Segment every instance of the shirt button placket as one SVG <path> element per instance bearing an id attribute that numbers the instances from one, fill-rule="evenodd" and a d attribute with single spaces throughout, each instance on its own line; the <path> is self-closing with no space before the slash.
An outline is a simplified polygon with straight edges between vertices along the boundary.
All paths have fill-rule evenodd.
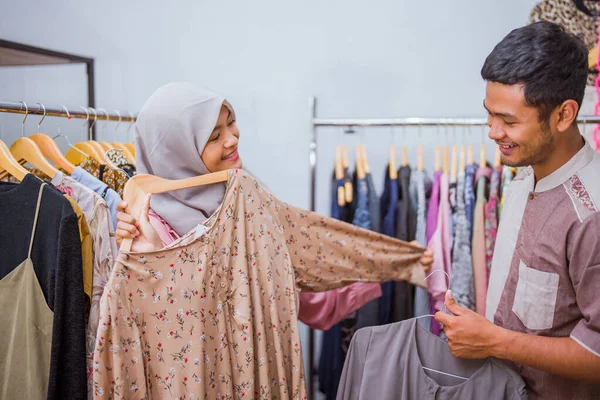
<path id="1" fill-rule="evenodd" d="M 535 195 L 534 192 L 530 192 L 529 197 L 529 199 L 530 201 L 535 199 Z"/>

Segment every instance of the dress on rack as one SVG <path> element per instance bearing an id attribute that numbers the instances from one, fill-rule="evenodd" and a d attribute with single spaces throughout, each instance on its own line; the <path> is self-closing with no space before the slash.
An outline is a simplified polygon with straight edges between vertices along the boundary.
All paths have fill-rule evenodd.
<path id="1" fill-rule="evenodd" d="M 291 206 L 275 198 L 246 172 L 230 171 L 225 197 L 217 212 L 206 222 L 207 230 L 197 237 L 194 231 L 165 249 L 143 254 L 120 254 L 101 301 L 101 325 L 94 355 L 94 385 L 96 398 L 160 398 L 168 395 L 174 397 L 214 398 L 218 395 L 227 398 L 259 397 L 271 399 L 306 398 L 306 392 L 297 317 L 299 289 L 319 291 L 333 289 L 355 281 L 407 280 L 419 283 L 425 276 L 419 261 L 424 249 Z"/>

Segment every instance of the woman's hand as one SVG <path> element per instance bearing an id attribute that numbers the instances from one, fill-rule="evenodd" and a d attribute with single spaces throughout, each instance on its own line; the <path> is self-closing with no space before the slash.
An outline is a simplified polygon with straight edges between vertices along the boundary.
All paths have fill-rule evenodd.
<path id="1" fill-rule="evenodd" d="M 423 255 L 420 260 L 420 262 L 424 267 L 426 272 L 429 271 L 434 259 L 433 256 L 433 251 L 429 249 L 427 249 L 423 254 Z M 421 244 L 415 240 L 410 243 L 418 246 Z"/>
<path id="2" fill-rule="evenodd" d="M 139 222 L 129 214 L 126 211 L 128 205 L 126 201 L 121 201 L 117 206 L 118 213 L 117 216 L 117 228 L 115 234 L 118 246 L 121 246 L 123 239 L 133 239 L 131 251 L 136 252 L 144 252 L 156 250 L 162 248 L 162 241 L 150 223 L 148 215 L 150 207 L 150 201 L 151 195 L 147 195 Z"/>

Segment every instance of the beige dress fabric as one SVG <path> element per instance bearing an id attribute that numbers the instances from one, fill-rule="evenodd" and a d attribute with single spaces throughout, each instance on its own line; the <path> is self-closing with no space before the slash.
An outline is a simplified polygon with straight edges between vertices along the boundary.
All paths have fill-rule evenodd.
<path id="1" fill-rule="evenodd" d="M 94 354 L 94 398 L 126 399 L 307 399 L 298 322 L 298 294 L 300 290 L 325 291 L 358 281 L 371 282 L 404 280 L 423 286 L 424 272 L 419 260 L 425 249 L 289 205 L 274 197 L 253 178 L 241 170 L 231 170 L 223 204 L 205 223 L 207 230 L 201 235 L 192 232 L 166 248 L 152 253 L 120 255 L 101 299 L 100 322 Z"/>
<path id="2" fill-rule="evenodd" d="M 3 310 L 0 316 L 0 335 L 2 342 L 0 349 L 0 400 L 27 399 L 45 399 L 47 395 L 51 353 L 53 322 L 53 313 L 47 304 L 41 287 L 38 281 L 31 258 L 31 254 L 41 202 L 43 190 L 46 184 L 42 184 L 39 192 L 27 259 L 0 281 L 0 302 Z"/>

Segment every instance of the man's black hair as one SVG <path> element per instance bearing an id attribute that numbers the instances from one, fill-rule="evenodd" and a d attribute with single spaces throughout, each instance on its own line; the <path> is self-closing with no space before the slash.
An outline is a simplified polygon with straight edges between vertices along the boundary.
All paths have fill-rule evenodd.
<path id="1" fill-rule="evenodd" d="M 526 103 L 538 109 L 540 123 L 547 125 L 552 111 L 566 100 L 571 99 L 576 101 L 580 108 L 583 100 L 588 72 L 588 52 L 583 42 L 577 37 L 567 32 L 560 26 L 550 22 L 540 21 L 512 31 L 496 46 L 487 58 L 480 72 L 484 80 L 508 85 L 523 84 Z"/>

